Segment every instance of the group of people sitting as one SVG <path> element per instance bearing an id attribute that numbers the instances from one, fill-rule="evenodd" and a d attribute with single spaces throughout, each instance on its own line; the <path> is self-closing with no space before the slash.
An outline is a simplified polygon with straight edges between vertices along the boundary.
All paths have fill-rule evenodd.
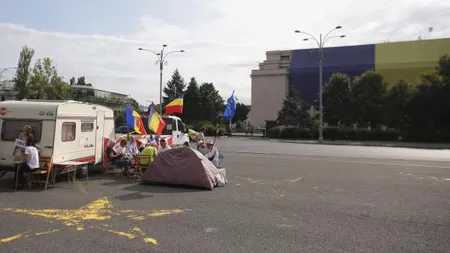
<path id="1" fill-rule="evenodd" d="M 136 170 L 137 166 L 148 167 L 156 158 L 160 154 L 170 149 L 171 149 L 164 138 L 159 140 L 159 145 L 158 149 L 156 140 L 148 140 L 147 144 L 138 147 L 133 136 L 128 136 L 128 139 L 122 139 L 118 145 L 117 145 L 115 140 L 110 140 L 107 148 L 106 153 L 111 163 L 112 164 L 117 167 L 123 168 L 123 174 L 126 176 L 131 176 Z M 213 139 L 205 140 L 204 133 L 204 129 L 201 129 L 199 133 L 196 137 L 197 149 L 200 153 L 204 155 L 217 167 L 219 167 L 219 161 L 220 155 Z"/>
<path id="2" fill-rule="evenodd" d="M 133 175 L 137 166 L 146 167 L 150 165 L 156 158 L 160 154 L 172 148 L 167 145 L 166 139 L 161 139 L 159 142 L 159 148 L 157 149 L 157 144 L 155 140 L 150 140 L 144 145 L 138 148 L 135 140 L 133 136 L 129 136 L 128 139 L 122 139 L 117 146 L 115 140 L 110 140 L 108 146 L 106 153 L 111 163 L 112 164 L 117 167 L 123 168 L 123 173 L 125 176 L 129 176 Z"/>

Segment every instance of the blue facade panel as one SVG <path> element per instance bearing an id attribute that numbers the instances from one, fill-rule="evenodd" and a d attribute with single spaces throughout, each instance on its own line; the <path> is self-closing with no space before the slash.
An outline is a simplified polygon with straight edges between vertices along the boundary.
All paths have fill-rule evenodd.
<path id="1" fill-rule="evenodd" d="M 375 68 L 375 44 L 370 45 L 352 46 L 342 47 L 326 48 L 324 52 L 323 65 L 323 82 L 326 84 L 333 73 L 343 73 L 348 75 L 352 78 L 360 75 L 366 71 Z M 293 51 L 289 73 L 289 82 L 297 88 L 300 98 L 311 104 L 318 104 L 319 80 L 319 55 L 316 49 L 302 49 Z"/>

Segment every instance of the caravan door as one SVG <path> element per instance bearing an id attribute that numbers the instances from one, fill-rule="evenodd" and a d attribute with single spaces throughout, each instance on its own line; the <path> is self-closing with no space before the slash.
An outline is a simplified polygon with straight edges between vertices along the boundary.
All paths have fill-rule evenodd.
<path id="1" fill-rule="evenodd" d="M 95 163 L 97 163 L 101 161 L 103 156 L 103 143 L 105 116 L 105 112 L 103 111 L 97 111 L 96 126 L 96 132 L 95 151 Z"/>

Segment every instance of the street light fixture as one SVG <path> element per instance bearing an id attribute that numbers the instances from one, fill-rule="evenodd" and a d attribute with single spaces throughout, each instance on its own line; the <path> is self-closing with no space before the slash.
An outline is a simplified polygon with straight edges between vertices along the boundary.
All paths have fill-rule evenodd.
<path id="1" fill-rule="evenodd" d="M 7 67 L 0 70 L 0 81 L 2 78 L 2 76 L 5 71 L 11 69 L 17 69 L 17 67 Z"/>
<path id="2" fill-rule="evenodd" d="M 157 52 L 150 49 L 144 48 L 138 48 L 139 51 L 147 51 L 152 53 L 156 55 L 157 57 L 156 65 L 157 64 L 159 64 L 160 74 L 160 98 L 159 96 L 160 104 L 160 115 L 162 115 L 162 80 L 164 64 L 168 64 L 167 63 L 166 59 L 169 54 L 174 53 L 180 52 L 181 53 L 185 52 L 185 50 L 178 50 L 170 51 L 165 53 L 164 51 L 167 46 L 167 44 L 163 44 L 160 52 Z"/>
<path id="3" fill-rule="evenodd" d="M 318 47 L 319 57 L 319 111 L 320 115 L 319 130 L 319 143 L 323 143 L 323 96 L 322 92 L 323 84 L 323 56 L 325 43 L 330 39 L 335 38 L 343 38 L 347 36 L 343 35 L 332 35 L 333 32 L 342 28 L 342 26 L 337 26 L 331 30 L 323 36 L 321 32 L 319 39 L 318 39 L 311 34 L 300 30 L 295 30 L 295 33 L 303 34 L 309 36 L 302 41 L 307 41 L 312 40 L 316 42 Z"/>

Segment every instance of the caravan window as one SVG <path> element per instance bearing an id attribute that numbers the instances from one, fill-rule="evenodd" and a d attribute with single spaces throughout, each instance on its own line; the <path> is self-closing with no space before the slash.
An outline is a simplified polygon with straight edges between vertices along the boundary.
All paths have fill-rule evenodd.
<path id="1" fill-rule="evenodd" d="M 74 141 L 76 136 L 76 123 L 74 122 L 65 122 L 62 124 L 61 137 L 62 142 L 65 142 Z"/>
<path id="2" fill-rule="evenodd" d="M 92 132 L 94 128 L 94 124 L 92 123 L 82 123 L 81 126 L 81 132 Z"/>
<path id="3" fill-rule="evenodd" d="M 3 120 L 1 135 L 1 139 L 5 141 L 15 141 L 16 138 L 18 138 L 24 126 L 27 125 L 31 126 L 32 130 L 32 134 L 33 134 L 37 143 L 40 142 L 42 126 L 42 121 L 38 121 L 18 120 L 11 120 L 5 119 L 7 120 Z"/>

